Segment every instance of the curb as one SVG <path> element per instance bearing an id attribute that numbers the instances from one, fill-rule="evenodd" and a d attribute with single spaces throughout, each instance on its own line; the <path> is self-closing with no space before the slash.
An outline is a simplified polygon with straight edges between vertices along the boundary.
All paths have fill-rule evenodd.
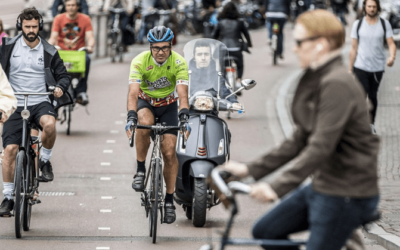
<path id="1" fill-rule="evenodd" d="M 275 107 L 278 118 L 283 134 L 286 139 L 290 137 L 293 132 L 294 128 L 294 124 L 291 116 L 290 109 L 291 104 L 293 96 L 291 92 L 295 89 L 295 85 L 302 72 L 301 70 L 296 70 L 283 81 L 279 86 L 278 95 L 275 100 Z M 369 224 L 362 230 L 364 235 L 368 238 L 377 241 L 379 245 L 384 247 L 389 250 L 400 250 L 400 237 L 393 234 L 387 232 L 381 227 L 373 222 Z"/>

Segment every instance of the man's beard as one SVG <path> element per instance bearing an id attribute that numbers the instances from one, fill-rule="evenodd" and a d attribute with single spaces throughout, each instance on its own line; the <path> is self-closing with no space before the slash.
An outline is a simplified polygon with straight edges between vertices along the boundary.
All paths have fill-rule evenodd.
<path id="1" fill-rule="evenodd" d="M 373 14 L 366 13 L 368 17 L 373 18 L 377 16 L 378 14 L 378 12 L 376 12 Z"/>
<path id="2" fill-rule="evenodd" d="M 32 32 L 27 34 L 23 31 L 22 32 L 22 33 L 25 39 L 30 42 L 34 42 L 38 37 L 38 34 L 36 34 Z M 34 37 L 29 37 L 29 35 L 34 35 Z"/>

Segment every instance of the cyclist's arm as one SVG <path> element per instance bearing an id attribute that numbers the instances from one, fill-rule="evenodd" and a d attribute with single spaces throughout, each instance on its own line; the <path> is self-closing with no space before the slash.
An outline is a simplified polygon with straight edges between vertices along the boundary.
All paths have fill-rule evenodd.
<path id="1" fill-rule="evenodd" d="M 251 40 L 250 35 L 247 28 L 246 27 L 243 21 L 240 21 L 241 26 L 241 30 L 245 37 L 248 45 L 248 47 L 252 47 L 252 43 Z"/>
<path id="2" fill-rule="evenodd" d="M 219 38 L 220 28 L 219 29 L 220 23 L 218 23 L 212 32 L 211 37 L 215 39 L 218 39 Z"/>
<path id="3" fill-rule="evenodd" d="M 64 65 L 63 61 L 60 57 L 58 52 L 56 52 L 51 63 L 51 66 L 53 71 L 53 75 L 57 83 L 56 87 L 58 87 L 65 93 L 68 89 L 71 83 L 71 77 L 68 73 Z"/>
<path id="4" fill-rule="evenodd" d="M 0 123 L 4 123 L 11 115 L 15 110 L 17 106 L 17 99 L 15 98 L 13 90 L 0 64 L 0 111 L 2 114 L 2 116 L 0 120 Z"/>
<path id="5" fill-rule="evenodd" d="M 356 59 L 358 48 L 358 40 L 354 38 L 352 40 L 352 44 L 350 52 L 350 57 L 349 68 L 349 72 L 351 72 L 353 71 L 353 67 Z"/>
<path id="6" fill-rule="evenodd" d="M 177 92 L 179 99 L 179 110 L 181 110 L 183 108 L 189 109 L 188 92 L 188 86 L 183 84 L 179 84 L 181 85 L 177 85 Z"/>
<path id="7" fill-rule="evenodd" d="M 49 37 L 48 43 L 54 46 L 55 45 L 57 44 L 57 41 L 59 34 L 58 32 L 52 31 L 51 34 L 50 39 Z"/>
<path id="8" fill-rule="evenodd" d="M 134 82 L 129 85 L 129 90 L 127 104 L 127 111 L 132 110 L 137 111 L 138 96 L 140 88 L 140 83 Z"/>
<path id="9" fill-rule="evenodd" d="M 95 40 L 93 31 L 92 30 L 90 31 L 85 32 L 86 46 L 89 53 L 92 53 L 95 45 Z"/>

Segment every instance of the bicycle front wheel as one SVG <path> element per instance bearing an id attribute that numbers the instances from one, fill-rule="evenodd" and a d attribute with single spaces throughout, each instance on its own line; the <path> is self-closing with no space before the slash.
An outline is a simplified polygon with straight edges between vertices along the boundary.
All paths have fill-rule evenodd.
<path id="1" fill-rule="evenodd" d="M 35 163 L 34 158 L 31 158 L 28 176 L 26 176 L 26 182 L 25 186 L 27 191 L 26 193 L 30 194 L 33 196 L 35 191 L 34 190 L 35 183 L 34 182 L 36 173 L 35 172 Z M 27 198 L 24 203 L 24 209 L 23 226 L 23 230 L 25 231 L 29 231 L 30 225 L 31 214 L 32 208 L 32 204 L 28 202 Z"/>
<path id="2" fill-rule="evenodd" d="M 70 135 L 71 125 L 71 117 L 72 105 L 68 105 L 65 107 L 66 123 L 67 121 L 66 128 L 67 126 L 66 130 L 66 134 L 69 135 Z"/>
<path id="3" fill-rule="evenodd" d="M 155 167 L 153 173 L 152 179 L 153 185 L 153 189 L 152 196 L 154 200 L 152 206 L 151 210 L 152 224 L 151 228 L 152 242 L 156 244 L 157 228 L 158 213 L 159 189 L 159 183 L 161 171 L 160 172 L 161 164 L 160 160 L 158 157 L 155 161 Z"/>
<path id="4" fill-rule="evenodd" d="M 23 182 L 24 182 L 23 174 L 24 166 L 26 162 L 26 158 L 25 151 L 20 150 L 22 151 L 19 151 L 16 158 L 15 171 L 15 178 L 14 176 L 15 183 L 15 203 L 14 207 L 15 225 L 15 230 L 16 238 L 21 238 L 21 229 L 23 222 L 24 215 L 25 199 L 25 194 L 26 194 Z"/>

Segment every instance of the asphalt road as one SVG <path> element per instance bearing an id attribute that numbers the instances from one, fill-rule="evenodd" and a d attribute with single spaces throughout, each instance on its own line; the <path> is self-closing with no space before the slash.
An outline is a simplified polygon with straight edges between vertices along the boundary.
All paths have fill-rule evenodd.
<path id="1" fill-rule="evenodd" d="M 80 106 L 73 112 L 71 136 L 66 135 L 64 126 L 58 125 L 57 139 L 52 158 L 55 176 L 55 181 L 40 186 L 42 204 L 33 206 L 31 230 L 23 233 L 23 239 L 16 240 L 14 234 L 14 218 L 0 218 L 0 249 L 173 249 L 197 249 L 208 241 L 217 246 L 218 233 L 225 224 L 229 214 L 220 205 L 207 212 L 207 223 L 204 228 L 194 228 L 186 218 L 182 208 L 177 207 L 177 221 L 172 225 L 163 224 L 159 226 L 157 244 L 153 245 L 148 234 L 148 221 L 140 204 L 140 195 L 132 190 L 131 183 L 135 168 L 135 150 L 129 147 L 124 130 L 130 61 L 134 56 L 148 47 L 138 46 L 132 49 L 133 53 L 127 56 L 124 63 L 111 64 L 107 58 L 96 62 L 91 67 L 88 92 L 90 101 L 87 110 Z M 263 29 L 252 32 L 253 45 L 252 54 L 245 54 L 245 72 L 244 77 L 256 80 L 259 84 L 253 89 L 244 93 L 240 100 L 245 105 L 246 114 L 228 121 L 229 127 L 232 133 L 231 159 L 244 162 L 250 161 L 277 144 L 283 137 L 276 114 L 274 102 L 280 84 L 289 76 L 292 71 L 298 69 L 295 57 L 289 50 L 292 45 L 290 28 L 287 32 L 285 60 L 276 67 L 271 66 L 272 60 L 266 42 L 266 33 Z M 250 237 L 250 231 L 255 219 L 267 211 L 270 205 L 258 203 L 243 195 L 240 199 L 240 213 L 236 220 L 232 234 L 235 237 Z M 368 250 L 383 249 L 368 240 Z M 176 52 L 182 53 L 182 43 L 175 48 Z M 248 247 L 236 248 L 230 249 L 249 249 Z M 304 233 L 296 237 L 305 237 Z"/>

